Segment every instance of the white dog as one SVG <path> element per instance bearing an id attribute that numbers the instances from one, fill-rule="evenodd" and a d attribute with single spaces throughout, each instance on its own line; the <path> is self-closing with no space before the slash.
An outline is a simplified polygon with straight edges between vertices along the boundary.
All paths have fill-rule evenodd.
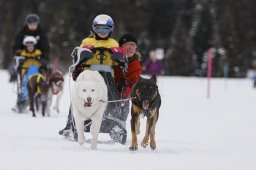
<path id="1" fill-rule="evenodd" d="M 96 71 L 85 70 L 79 75 L 74 86 L 72 94 L 72 104 L 73 114 L 77 130 L 78 136 L 78 143 L 82 145 L 85 141 L 84 130 L 84 121 L 88 119 L 92 119 L 91 132 L 92 135 L 91 146 L 92 149 L 97 149 L 97 142 L 101 124 L 104 112 L 107 104 L 101 101 L 107 101 L 107 87 L 102 76 Z"/>

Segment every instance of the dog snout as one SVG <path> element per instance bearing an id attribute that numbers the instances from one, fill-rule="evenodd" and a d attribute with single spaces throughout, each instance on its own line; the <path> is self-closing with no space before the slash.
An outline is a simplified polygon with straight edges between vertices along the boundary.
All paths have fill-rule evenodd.
<path id="1" fill-rule="evenodd" d="M 89 102 L 89 104 L 92 100 L 92 98 L 91 97 L 87 97 L 87 102 Z"/>
<path id="2" fill-rule="evenodd" d="M 149 96 L 145 96 L 145 100 L 144 98 L 145 101 L 150 101 L 150 97 Z"/>

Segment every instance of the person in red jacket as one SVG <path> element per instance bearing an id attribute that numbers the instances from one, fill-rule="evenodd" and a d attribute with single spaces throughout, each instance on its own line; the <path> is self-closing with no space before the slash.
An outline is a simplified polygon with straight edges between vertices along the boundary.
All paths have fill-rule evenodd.
<path id="1" fill-rule="evenodd" d="M 138 51 L 137 50 L 137 39 L 135 35 L 131 33 L 126 33 L 120 37 L 119 42 L 118 40 L 119 45 L 123 50 L 126 55 L 127 62 L 126 69 L 123 65 L 123 67 L 119 67 L 114 70 L 114 77 L 120 98 L 123 99 L 128 98 L 130 95 L 131 90 L 133 86 L 137 81 L 142 71 L 142 67 L 140 61 L 140 55 Z M 128 116 L 129 110 L 129 100 L 122 104 L 124 104 L 123 109 L 123 115 L 122 120 L 126 121 Z"/>

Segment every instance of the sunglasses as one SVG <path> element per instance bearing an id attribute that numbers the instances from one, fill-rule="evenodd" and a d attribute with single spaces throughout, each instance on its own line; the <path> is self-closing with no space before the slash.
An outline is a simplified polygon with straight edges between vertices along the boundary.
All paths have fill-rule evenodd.
<path id="1" fill-rule="evenodd" d="M 95 25 L 94 30 L 97 34 L 105 34 L 105 35 L 109 34 L 112 30 L 113 29 L 107 26 L 96 26 Z"/>

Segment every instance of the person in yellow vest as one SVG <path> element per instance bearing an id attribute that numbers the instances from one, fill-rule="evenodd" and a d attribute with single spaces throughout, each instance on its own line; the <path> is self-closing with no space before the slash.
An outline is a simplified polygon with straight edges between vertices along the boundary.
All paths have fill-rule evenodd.
<path id="1" fill-rule="evenodd" d="M 113 75 L 114 75 L 114 68 L 118 67 L 122 64 L 123 54 L 123 50 L 119 46 L 118 42 L 112 38 L 111 39 L 111 34 L 114 28 L 114 23 L 111 17 L 104 14 L 102 14 L 95 17 L 92 24 L 92 33 L 89 37 L 84 39 L 81 44 L 80 47 L 76 47 L 72 53 L 73 61 L 75 68 L 72 74 L 73 80 L 75 81 L 79 74 L 86 69 L 97 71 L 102 75 L 105 81 L 108 88 L 108 100 L 117 100 L 119 99 Z M 127 120 L 122 120 L 122 115 L 120 102 L 115 102 L 111 103 L 108 103 L 107 107 L 104 113 L 103 120 L 101 126 L 100 133 L 108 133 L 113 141 L 118 142 L 124 144 L 126 143 L 127 134 L 125 125 Z M 71 111 L 70 110 L 67 123 L 65 128 L 58 132 L 60 135 L 69 136 L 73 136 L 76 141 L 77 137 L 76 131 L 73 120 Z M 90 127 L 91 121 L 85 121 L 85 131 L 89 131 Z M 74 135 L 70 135 L 71 132 Z"/>
<path id="2" fill-rule="evenodd" d="M 21 74 L 23 77 L 26 71 L 31 65 L 35 65 L 39 67 L 43 64 L 39 61 L 42 54 L 41 50 L 35 48 L 35 46 L 37 43 L 37 41 L 35 37 L 33 36 L 28 36 L 23 39 L 23 44 L 25 47 L 25 49 L 20 49 L 16 51 L 16 56 L 20 56 L 24 57 L 24 62 L 20 63 Z"/>
<path id="3" fill-rule="evenodd" d="M 28 79 L 30 75 L 39 73 L 41 68 L 46 68 L 46 64 L 42 58 L 41 59 L 42 54 L 41 50 L 34 48 L 37 43 L 36 37 L 32 36 L 26 36 L 23 40 L 23 44 L 25 47 L 25 49 L 20 49 L 16 51 L 15 61 L 16 60 L 18 60 L 14 63 L 16 63 L 16 68 L 19 76 L 18 81 L 18 96 L 16 104 L 16 106 L 11 110 L 21 113 L 25 111 L 27 106 L 28 106 L 28 91 L 27 87 Z"/>

